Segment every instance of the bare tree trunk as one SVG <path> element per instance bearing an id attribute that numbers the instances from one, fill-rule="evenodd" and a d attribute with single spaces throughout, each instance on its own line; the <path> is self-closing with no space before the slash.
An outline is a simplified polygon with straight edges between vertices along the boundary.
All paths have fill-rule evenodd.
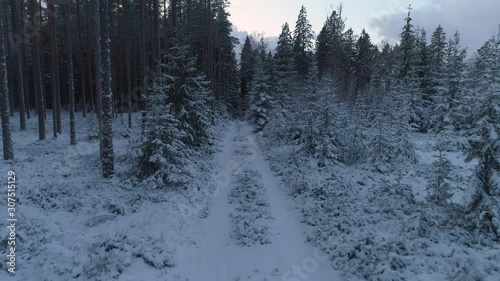
<path id="1" fill-rule="evenodd" d="M 25 101 L 23 80 L 22 61 L 21 52 L 19 48 L 21 46 L 12 46 L 12 50 L 14 55 L 14 73 L 16 81 L 17 90 L 19 101 L 20 127 L 21 130 L 26 130 L 26 122 Z M 21 18 L 18 13 L 17 4 L 17 0 L 10 0 L 11 7 L 12 27 L 12 32 L 14 36 L 20 36 L 19 32 L 19 28 L 21 25 Z"/>
<path id="2" fill-rule="evenodd" d="M 46 112 L 47 103 L 46 92 L 46 87 L 44 79 L 45 68 L 45 64 L 43 47 L 43 43 L 38 45 L 41 50 L 40 58 L 41 72 L 41 82 L 42 104 L 42 110 L 41 115 L 42 113 L 45 121 L 47 119 Z M 39 38 L 43 38 L 43 35 L 41 27 L 43 26 L 43 13 L 42 0 L 39 0 L 38 4 L 39 14 L 40 15 L 39 20 L 38 30 L 39 34 Z"/>
<path id="3" fill-rule="evenodd" d="M 41 74 L 40 59 L 40 53 L 39 46 L 40 48 L 39 35 L 39 28 L 37 18 L 37 5 L 36 0 L 30 0 L 32 4 L 30 4 L 33 33 L 32 59 L 33 69 L 34 84 L 35 94 L 37 98 L 36 102 L 37 104 L 38 122 L 39 136 L 39 140 L 44 140 L 46 137 L 45 127 L 44 106 L 44 100 L 42 90 Z"/>
<path id="4" fill-rule="evenodd" d="M 131 55 L 130 50 L 130 45 L 129 22 L 129 13 L 128 8 L 129 4 L 127 0 L 124 0 L 122 4 L 124 8 L 125 18 L 125 40 L 124 45 L 125 43 L 126 77 L 126 86 L 128 102 L 128 124 L 129 128 L 132 128 L 132 95 L 131 88 L 132 90 L 131 79 L 131 68 L 130 63 L 131 65 L 130 59 Z"/>
<path id="5" fill-rule="evenodd" d="M 70 16 L 71 18 L 71 1 L 69 1 L 65 4 L 64 9 L 65 28 L 66 36 L 66 53 L 68 85 L 70 120 L 70 145 L 76 145 L 76 139 L 75 116 L 75 107 L 74 86 L 72 48 L 71 25 Z"/>
<path id="6" fill-rule="evenodd" d="M 101 141 L 102 143 L 102 169 L 104 178 L 111 178 L 114 173 L 114 162 L 113 141 L 112 118 L 113 111 L 112 104 L 113 99 L 112 88 L 111 65 L 110 41 L 109 10 L 108 12 L 109 6 L 106 0 L 103 4 L 101 9 L 103 18 L 102 23 L 103 52 L 102 83 L 102 117 L 101 115 L 102 123 Z"/>
<path id="7" fill-rule="evenodd" d="M 28 66 L 28 55 L 27 51 L 26 44 L 21 44 L 22 46 L 22 52 L 24 56 L 23 65 L 23 86 L 25 94 L 26 115 L 29 120 L 30 118 L 30 96 L 29 92 L 30 92 L 29 86 L 28 71 L 29 67 Z M 24 10 L 23 1 L 19 1 L 20 5 L 21 30 L 24 30 L 25 24 Z"/>
<path id="8" fill-rule="evenodd" d="M 153 16 L 154 26 L 154 50 L 155 58 L 154 56 L 155 75 L 157 78 L 160 74 L 160 59 L 161 61 L 160 54 L 161 50 L 160 45 L 160 31 L 159 20 L 160 16 L 159 7 L 159 0 L 153 0 L 154 18 Z"/>
<path id="9" fill-rule="evenodd" d="M 11 129 L 9 111 L 9 91 L 7 83 L 8 76 L 7 73 L 6 50 L 5 48 L 6 44 L 4 36 L 4 25 L 3 20 L 0 20 L 0 96 L 0 100 L 2 131 L 3 152 L 3 156 L 4 160 L 12 160 L 14 157 L 14 152 L 11 133 Z"/>
<path id="10" fill-rule="evenodd" d="M 140 0 L 140 19 L 141 23 L 140 52 L 140 59 L 141 67 L 140 67 L 142 83 L 142 98 L 144 99 L 144 103 L 145 107 L 144 109 L 147 113 L 148 108 L 146 96 L 147 94 L 147 82 L 146 59 L 146 34 L 145 11 L 145 0 Z"/>
<path id="11" fill-rule="evenodd" d="M 79 44 L 80 44 L 79 48 L 80 70 L 80 84 L 82 103 L 82 108 L 83 116 L 85 119 L 86 115 L 86 103 L 87 103 L 86 99 L 85 78 L 85 64 L 83 48 L 84 44 L 82 36 L 81 25 L 80 3 L 80 0 L 76 0 L 77 8 L 77 22 L 79 38 Z"/>
<path id="12" fill-rule="evenodd" d="M 95 62 L 95 81 L 96 97 L 97 109 L 98 125 L 100 145 L 100 159 L 103 160 L 102 123 L 102 102 L 101 98 L 102 94 L 102 71 L 101 34 L 100 11 L 100 0 L 93 0 L 94 6 L 94 42 L 95 46 L 94 50 Z"/>
<path id="13" fill-rule="evenodd" d="M 50 31 L 51 51 L 51 61 L 50 66 L 51 70 L 51 81 L 52 103 L 53 129 L 54 138 L 57 138 L 58 134 L 57 123 L 57 89 L 60 85 L 59 86 L 58 75 L 55 74 L 60 70 L 57 67 L 57 40 L 55 22 L 55 0 L 48 0 L 49 18 Z"/>

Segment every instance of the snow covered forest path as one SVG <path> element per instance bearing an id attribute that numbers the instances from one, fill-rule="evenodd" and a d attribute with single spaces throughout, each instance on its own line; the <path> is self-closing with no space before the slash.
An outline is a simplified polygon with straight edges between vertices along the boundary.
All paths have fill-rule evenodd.
<path id="1" fill-rule="evenodd" d="M 249 123 L 236 121 L 230 124 L 226 135 L 221 143 L 221 149 L 216 156 L 218 166 L 214 178 L 219 188 L 213 196 L 213 203 L 208 216 L 200 225 L 200 241 L 183 252 L 179 265 L 174 271 L 179 270 L 184 273 L 189 272 L 188 280 L 195 281 L 271 280 L 290 281 L 308 280 L 321 281 L 331 281 L 342 280 L 332 268 L 326 255 L 306 242 L 302 227 L 286 196 L 278 189 L 279 179 L 274 176 L 269 165 L 257 147 Z"/>

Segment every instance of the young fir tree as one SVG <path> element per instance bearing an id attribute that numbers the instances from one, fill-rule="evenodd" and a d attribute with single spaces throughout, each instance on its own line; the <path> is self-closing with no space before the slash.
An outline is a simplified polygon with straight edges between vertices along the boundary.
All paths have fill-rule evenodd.
<path id="1" fill-rule="evenodd" d="M 167 63 L 162 64 L 162 83 L 165 83 L 165 92 L 173 114 L 179 122 L 179 128 L 184 134 L 182 141 L 186 144 L 194 147 L 198 147 L 209 141 L 210 134 L 209 129 L 211 125 L 210 121 L 213 114 L 209 107 L 210 95 L 209 88 L 210 84 L 206 79 L 196 68 L 196 57 L 189 57 L 189 46 L 173 46 L 169 51 L 167 58 Z"/>
<path id="2" fill-rule="evenodd" d="M 445 94 L 445 98 L 440 101 L 444 103 L 441 107 L 445 108 L 445 109 L 438 118 L 441 122 L 437 129 L 440 130 L 456 130 L 460 129 L 460 123 L 465 121 L 461 115 L 463 103 L 467 90 L 465 87 L 466 80 L 465 73 L 466 66 L 465 61 L 467 54 L 466 49 L 462 49 L 460 45 L 460 36 L 458 30 L 449 41 L 446 48 L 445 71 L 445 86 L 446 90 Z"/>
<path id="3" fill-rule="evenodd" d="M 318 95 L 319 102 L 318 111 L 316 122 L 320 133 L 317 140 L 317 145 L 315 149 L 315 157 L 320 160 L 320 165 L 325 165 L 328 163 L 337 162 L 339 159 L 339 152 L 343 144 L 341 142 L 339 138 L 336 126 L 338 119 L 338 114 L 335 101 L 334 88 L 335 90 L 335 82 L 331 79 L 327 78 L 323 78 L 320 84 Z"/>
<path id="4" fill-rule="evenodd" d="M 271 77 L 266 73 L 265 68 L 266 60 L 265 62 L 266 55 L 265 51 L 266 47 L 262 39 L 259 45 L 257 54 L 255 57 L 255 74 L 251 85 L 250 98 L 250 120 L 255 126 L 255 131 L 262 131 L 269 121 L 271 111 L 273 102 L 271 94 L 271 88 L 270 81 Z"/>
<path id="5" fill-rule="evenodd" d="M 293 79 L 295 74 L 294 70 L 293 47 L 293 43 L 291 33 L 289 29 L 289 25 L 286 22 L 282 27 L 275 53 L 272 59 L 274 68 L 273 95 L 274 104 L 270 119 L 270 123 L 266 126 L 265 131 L 266 136 L 270 137 L 275 140 L 284 140 L 290 132 L 290 118 L 292 118 L 291 109 L 293 85 Z"/>
<path id="6" fill-rule="evenodd" d="M 286 22 L 282 27 L 282 28 L 277 45 L 274 56 L 274 60 L 276 67 L 276 76 L 277 81 L 276 90 L 276 98 L 280 100 L 280 106 L 285 109 L 284 103 L 286 103 L 290 97 L 289 95 L 290 85 L 292 81 L 294 73 L 293 44 L 293 41 L 289 26 Z"/>
<path id="7" fill-rule="evenodd" d="M 444 116 L 448 110 L 447 98 L 448 89 L 446 83 L 446 65 L 445 67 L 446 59 L 446 36 L 441 26 L 438 26 L 431 37 L 431 42 L 429 46 L 430 59 L 429 68 L 430 83 L 428 93 L 429 97 L 433 104 L 432 109 L 431 126 L 434 131 L 438 132 L 442 131 L 445 126 Z"/>
<path id="8" fill-rule="evenodd" d="M 9 93 L 7 76 L 7 64 L 5 50 L 6 50 L 5 45 L 6 46 L 4 34 L 4 25 L 3 20 L 0 20 L 0 109 L 2 128 L 3 154 L 3 158 L 6 160 L 12 160 L 14 157 L 14 152 L 11 133 L 11 129 L 9 109 L 10 104 L 9 101 Z"/>
<path id="9" fill-rule="evenodd" d="M 355 90 L 358 95 L 363 91 L 366 90 L 370 83 L 376 51 L 376 47 L 372 44 L 371 39 L 369 34 L 363 29 L 361 34 L 356 43 L 356 52 L 354 64 L 355 66 L 355 75 L 356 79 Z"/>
<path id="10" fill-rule="evenodd" d="M 243 117 L 249 106 L 249 93 L 251 89 L 251 85 L 254 75 L 255 61 L 254 56 L 253 49 L 250 37 L 247 36 L 241 53 L 240 62 L 240 68 L 239 72 L 240 80 L 240 85 L 241 93 L 239 107 L 239 113 L 240 117 Z"/>
<path id="11" fill-rule="evenodd" d="M 312 64 L 306 80 L 307 102 L 307 106 L 305 111 L 301 112 L 301 119 L 305 121 L 303 121 L 304 125 L 301 136 L 299 140 L 299 144 L 301 145 L 301 150 L 308 156 L 314 156 L 319 145 L 318 140 L 320 136 L 320 130 L 316 122 L 317 118 L 317 114 L 316 113 L 319 108 L 318 101 L 319 79 L 319 73 L 317 65 L 315 60 L 312 60 Z"/>
<path id="12" fill-rule="evenodd" d="M 433 156 L 435 159 L 432 164 L 431 177 L 427 185 L 427 189 L 428 193 L 427 200 L 436 204 L 441 205 L 446 205 L 452 197 L 450 183 L 452 179 L 450 174 L 453 167 L 451 162 L 444 153 L 446 150 L 448 145 L 447 142 L 448 137 L 445 132 L 442 137 L 434 147 L 434 149 L 438 154 Z"/>
<path id="13" fill-rule="evenodd" d="M 187 146 L 181 141 L 187 138 L 186 133 L 179 129 L 180 123 L 172 113 L 172 105 L 168 101 L 167 94 L 169 90 L 169 76 L 163 75 L 153 83 L 151 91 L 148 96 L 149 110 L 143 120 L 144 130 L 134 156 L 136 160 L 136 175 L 143 180 L 148 180 L 157 188 L 164 187 L 169 184 L 182 184 L 187 182 L 189 174 L 185 169 L 187 153 Z"/>

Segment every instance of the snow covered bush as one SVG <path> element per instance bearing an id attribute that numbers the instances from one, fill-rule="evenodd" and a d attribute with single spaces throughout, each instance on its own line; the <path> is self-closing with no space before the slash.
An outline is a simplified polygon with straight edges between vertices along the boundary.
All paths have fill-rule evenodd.
<path id="1" fill-rule="evenodd" d="M 230 204 L 234 204 L 234 211 L 229 214 L 232 222 L 233 228 L 231 232 L 231 236 L 239 245 L 248 246 L 255 244 L 266 244 L 270 243 L 269 235 L 270 231 L 268 220 L 272 218 L 264 187 L 261 182 L 262 178 L 259 173 L 251 170 L 245 169 L 241 174 L 236 177 L 233 188 L 228 198 Z"/>

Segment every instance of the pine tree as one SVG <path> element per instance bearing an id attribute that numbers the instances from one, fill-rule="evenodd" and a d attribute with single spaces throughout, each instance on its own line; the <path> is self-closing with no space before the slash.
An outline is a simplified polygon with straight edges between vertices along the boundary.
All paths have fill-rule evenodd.
<path id="1" fill-rule="evenodd" d="M 13 46 L 12 50 L 14 57 L 14 73 L 16 77 L 16 85 L 19 101 L 20 128 L 22 130 L 26 130 L 26 109 L 25 94 L 25 90 L 23 82 L 22 59 L 22 53 L 20 48 L 14 47 Z M 11 13 L 12 25 L 12 32 L 11 36 L 18 36 L 22 25 L 22 17 L 18 13 L 18 1 L 14 0 L 10 0 Z M 14 40 L 14 39 L 10 37 L 10 40 Z"/>
<path id="2" fill-rule="evenodd" d="M 445 125 L 443 120 L 444 116 L 448 110 L 447 98 L 446 71 L 445 65 L 446 53 L 446 36 L 441 26 L 438 26 L 432 35 L 429 49 L 430 57 L 429 70 L 430 84 L 428 92 L 429 100 L 433 103 L 431 123 L 432 129 L 437 132 L 441 131 Z"/>
<path id="3" fill-rule="evenodd" d="M 406 80 L 409 80 L 414 73 L 415 63 L 415 53 L 416 41 L 414 27 L 411 22 L 412 22 L 411 13 L 411 4 L 408 8 L 408 14 L 405 19 L 406 23 L 400 36 L 401 37 L 400 48 L 400 63 L 399 78 Z"/>
<path id="4" fill-rule="evenodd" d="M 202 74 L 196 68 L 196 57 L 189 57 L 189 46 L 173 46 L 169 51 L 166 62 L 162 66 L 163 71 L 162 75 L 162 79 L 171 108 L 175 117 L 179 122 L 179 129 L 185 136 L 183 142 L 188 145 L 198 147 L 208 142 L 210 135 L 209 128 L 213 113 L 210 109 L 209 104 L 211 100 L 209 88 L 210 84 Z"/>
<path id="5" fill-rule="evenodd" d="M 276 66 L 276 76 L 277 83 L 276 92 L 276 96 L 283 104 L 289 97 L 290 83 L 292 82 L 292 78 L 294 74 L 293 44 L 293 39 L 289 27 L 288 23 L 285 23 L 282 28 L 277 45 L 274 56 L 274 62 Z M 280 106 L 284 108 L 284 105 Z"/>
<path id="6" fill-rule="evenodd" d="M 328 165 L 326 164 L 339 161 L 339 154 L 340 150 L 343 145 L 338 136 L 335 125 L 338 119 L 334 92 L 335 94 L 335 82 L 331 79 L 323 78 L 318 92 L 320 108 L 317 115 L 317 121 L 316 121 L 320 134 L 317 141 L 318 143 L 315 149 L 315 158 L 320 160 L 320 166 Z"/>
<path id="7" fill-rule="evenodd" d="M 68 89 L 70 102 L 69 106 L 70 116 L 70 145 L 76 145 L 76 139 L 75 116 L 75 93 L 74 88 L 73 65 L 72 48 L 71 25 L 70 19 L 71 15 L 71 1 L 68 1 L 64 7 L 65 28 L 66 44 L 66 55 L 68 78 Z"/>
<path id="8" fill-rule="evenodd" d="M 30 0 L 30 5 L 31 22 L 33 29 L 33 35 L 32 53 L 33 69 L 34 89 L 36 100 L 36 105 L 38 117 L 38 124 L 39 140 L 44 140 L 46 137 L 45 125 L 44 108 L 45 101 L 44 100 L 44 96 L 42 90 L 42 80 L 41 76 L 42 74 L 40 62 L 40 40 L 38 19 L 37 6 L 36 0 Z"/>
<path id="9" fill-rule="evenodd" d="M 188 181 L 189 174 L 185 169 L 187 154 L 187 146 L 181 141 L 187 138 L 186 133 L 179 129 L 181 124 L 173 114 L 172 104 L 168 103 L 167 94 L 170 90 L 169 83 L 169 75 L 162 75 L 153 83 L 151 91 L 147 98 L 150 108 L 143 120 L 144 128 L 144 132 L 141 137 L 140 143 L 136 149 L 137 153 L 135 156 L 136 162 L 136 174 L 139 179 L 150 181 L 155 188 L 161 188 L 171 184 L 182 184 Z"/>
<path id="10" fill-rule="evenodd" d="M 429 201 L 439 205 L 446 205 L 452 196 L 450 182 L 452 179 L 450 174 L 453 168 L 451 162 L 444 153 L 447 147 L 447 137 L 444 138 L 446 139 L 442 139 L 434 146 L 434 150 L 439 154 L 433 156 L 436 160 L 432 164 L 431 178 L 427 186 L 428 195 L 427 198 Z"/>
<path id="11" fill-rule="evenodd" d="M 4 24 L 3 20 L 0 20 L 0 99 L 0 109 L 2 128 L 3 154 L 4 160 L 12 160 L 14 157 L 14 152 L 12 139 L 11 132 L 10 115 L 9 110 L 10 105 L 9 100 L 8 78 L 7 71 L 7 65 L 5 48 L 6 44 L 4 34 Z"/>
<path id="12" fill-rule="evenodd" d="M 312 43 L 313 38 L 312 27 L 307 18 L 307 13 L 306 8 L 302 5 L 296 24 L 295 29 L 293 33 L 293 47 L 295 62 L 296 70 L 298 74 L 301 79 L 305 79 L 308 72 L 309 66 L 309 62 L 310 52 L 313 46 Z"/>
<path id="13" fill-rule="evenodd" d="M 301 138 L 299 139 L 299 143 L 302 147 L 302 151 L 308 156 L 314 156 L 319 145 L 318 140 L 320 136 L 320 129 L 316 122 L 317 118 L 317 111 L 319 108 L 318 102 L 319 80 L 319 71 L 315 60 L 313 60 L 311 67 L 306 80 L 307 102 L 307 106 L 305 111 L 301 112 L 301 119 L 304 120 L 304 127 L 302 130 Z"/>
<path id="14" fill-rule="evenodd" d="M 214 21 L 213 26 L 213 41 L 214 57 L 215 73 L 214 80 L 216 95 L 220 97 L 223 102 L 228 108 L 232 108 L 232 97 L 235 93 L 231 86 L 235 84 L 238 80 L 236 55 L 233 48 L 238 44 L 238 40 L 231 35 L 233 28 L 232 24 L 229 19 L 230 14 L 226 11 L 229 5 L 228 0 L 215 0 L 213 6 Z"/>
<path id="15" fill-rule="evenodd" d="M 265 51 L 266 47 L 264 43 L 262 38 L 258 49 L 259 53 L 255 58 L 255 74 L 251 85 L 250 98 L 250 120 L 255 126 L 255 130 L 258 132 L 262 131 L 269 121 L 270 113 L 272 109 L 272 103 L 270 79 L 265 70 Z"/>
<path id="16" fill-rule="evenodd" d="M 249 103 L 249 93 L 251 89 L 251 85 L 254 75 L 254 56 L 252 44 L 250 39 L 247 35 L 241 54 L 240 65 L 240 83 L 241 93 L 239 109 L 239 114 L 241 118 L 248 109 Z"/>
<path id="17" fill-rule="evenodd" d="M 476 169 L 477 177 L 477 183 L 475 196 L 471 208 L 472 213 L 475 214 L 475 220 L 481 228 L 493 233 L 500 239 L 500 137 L 500 77 L 497 75 L 492 77 L 493 81 L 489 87 L 480 96 L 479 111 L 475 118 L 475 125 L 470 129 L 469 134 L 471 136 L 469 141 L 470 145 L 467 150 L 467 161 L 478 159 L 479 163 Z M 493 50 L 497 58 L 490 66 L 492 73 L 499 74 L 500 64 L 500 50 L 498 43 Z"/>
<path id="18" fill-rule="evenodd" d="M 363 29 L 361 34 L 356 43 L 355 71 L 356 83 L 355 90 L 357 94 L 361 93 L 363 91 L 367 88 L 370 83 L 372 73 L 373 63 L 375 58 L 376 52 L 375 47 L 372 43 L 369 34 Z"/>
<path id="19" fill-rule="evenodd" d="M 111 69 L 111 43 L 109 17 L 109 2 L 105 1 L 100 7 L 100 11 L 102 19 L 101 25 L 102 37 L 102 92 L 100 98 L 102 102 L 101 127 L 101 147 L 102 151 L 101 156 L 103 178 L 111 178 L 114 173 L 114 162 L 113 139 L 113 131 L 112 124 L 113 110 L 112 105 L 113 101 Z M 97 4 L 97 8 L 99 8 L 99 4 Z"/>

